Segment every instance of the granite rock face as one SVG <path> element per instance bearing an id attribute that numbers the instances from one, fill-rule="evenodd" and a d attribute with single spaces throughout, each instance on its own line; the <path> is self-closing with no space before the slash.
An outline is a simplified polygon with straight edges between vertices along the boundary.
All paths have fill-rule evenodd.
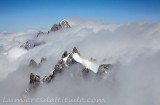
<path id="1" fill-rule="evenodd" d="M 39 30 L 36 36 L 37 37 L 38 37 L 45 34 L 44 32 L 40 31 Z"/>
<path id="2" fill-rule="evenodd" d="M 71 27 L 67 21 L 66 20 L 62 20 L 60 23 L 56 24 L 54 24 L 50 30 L 50 32 L 54 32 L 64 28 L 71 28 Z"/>

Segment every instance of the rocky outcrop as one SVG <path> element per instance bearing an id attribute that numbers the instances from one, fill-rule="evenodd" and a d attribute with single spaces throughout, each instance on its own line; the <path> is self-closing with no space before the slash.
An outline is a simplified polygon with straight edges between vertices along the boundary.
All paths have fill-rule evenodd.
<path id="1" fill-rule="evenodd" d="M 62 20 L 60 23 L 56 24 L 53 25 L 50 31 L 50 32 L 54 32 L 64 28 L 71 28 L 71 27 L 67 21 L 66 20 Z"/>
<path id="2" fill-rule="evenodd" d="M 71 28 L 71 27 L 68 22 L 69 21 L 66 21 L 65 19 L 63 20 L 58 24 L 60 24 L 62 28 Z"/>
<path id="3" fill-rule="evenodd" d="M 29 50 L 37 46 L 44 44 L 46 42 L 36 42 L 36 40 L 28 40 L 28 41 L 21 45 L 20 47 L 25 49 L 28 50 Z"/>
<path id="4" fill-rule="evenodd" d="M 77 53 L 79 56 L 80 54 L 76 47 L 74 47 L 72 53 Z"/>
<path id="5" fill-rule="evenodd" d="M 49 31 L 54 32 L 61 29 L 62 28 L 60 24 L 54 24 L 51 29 L 51 30 Z"/>
<path id="6" fill-rule="evenodd" d="M 47 61 L 47 59 L 43 57 L 42 56 L 40 63 L 38 63 L 33 59 L 30 60 L 29 65 L 30 68 L 34 68 L 35 69 L 39 67 L 45 62 Z"/>
<path id="7" fill-rule="evenodd" d="M 47 76 L 46 75 L 43 79 L 42 78 L 43 82 L 47 82 L 48 83 L 52 81 L 55 75 L 55 71 L 52 72 L 52 73 Z"/>
<path id="8" fill-rule="evenodd" d="M 97 71 L 96 75 L 99 79 L 103 79 L 106 78 L 106 74 L 112 69 L 113 65 L 111 64 L 101 64 L 98 69 L 98 73 Z"/>
<path id="9" fill-rule="evenodd" d="M 45 33 L 41 31 L 38 31 L 37 35 L 35 36 L 38 37 L 41 35 L 44 35 Z"/>
<path id="10" fill-rule="evenodd" d="M 33 88 L 35 88 L 39 86 L 40 84 L 41 79 L 39 75 L 35 75 L 32 73 L 30 73 L 30 83 L 29 81 L 30 86 L 30 90 Z"/>
<path id="11" fill-rule="evenodd" d="M 40 82 L 40 76 L 39 75 L 35 75 L 32 73 L 30 73 L 30 84 L 39 84 Z"/>
<path id="12" fill-rule="evenodd" d="M 62 58 L 64 58 L 68 56 L 68 54 L 66 50 L 62 55 L 61 59 Z"/>

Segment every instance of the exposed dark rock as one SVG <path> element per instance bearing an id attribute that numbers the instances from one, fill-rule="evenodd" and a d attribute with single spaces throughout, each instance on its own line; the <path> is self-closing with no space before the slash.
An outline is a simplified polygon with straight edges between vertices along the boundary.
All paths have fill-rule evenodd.
<path id="1" fill-rule="evenodd" d="M 82 68 L 82 76 L 86 78 L 90 70 L 88 68 L 84 68 L 83 70 Z"/>
<path id="2" fill-rule="evenodd" d="M 32 73 L 30 73 L 30 84 L 34 83 L 38 83 L 39 85 L 40 81 L 40 76 L 39 75 L 35 75 Z"/>
<path id="3" fill-rule="evenodd" d="M 64 70 L 65 66 L 64 64 L 56 64 L 54 68 L 55 73 L 60 73 Z"/>
<path id="4" fill-rule="evenodd" d="M 59 30 L 63 28 L 71 28 L 71 27 L 67 21 L 65 20 L 61 21 L 60 23 L 56 24 L 53 25 L 50 31 L 50 32 L 54 32 Z"/>
<path id="5" fill-rule="evenodd" d="M 84 67 L 82 70 L 82 77 L 85 79 L 90 79 L 94 77 L 95 75 L 95 73 L 91 70 L 88 68 Z"/>
<path id="6" fill-rule="evenodd" d="M 64 58 L 68 56 L 68 55 L 67 51 L 65 51 L 62 56 L 62 58 Z"/>
<path id="7" fill-rule="evenodd" d="M 45 33 L 41 31 L 38 31 L 37 35 L 35 36 L 38 37 L 41 35 L 44 35 Z"/>
<path id="8" fill-rule="evenodd" d="M 67 65 L 70 66 L 76 63 L 78 63 L 73 59 L 72 54 L 70 54 L 66 62 Z"/>
<path id="9" fill-rule="evenodd" d="M 51 29 L 51 30 L 49 31 L 54 32 L 61 29 L 62 28 L 60 24 L 54 24 Z"/>
<path id="10" fill-rule="evenodd" d="M 101 64 L 98 69 L 97 75 L 100 75 L 104 73 L 109 71 L 113 66 L 112 64 Z"/>
<path id="11" fill-rule="evenodd" d="M 32 73 L 30 73 L 30 78 L 29 85 L 29 89 L 30 91 L 35 88 L 37 88 L 40 84 L 41 79 L 39 75 L 35 75 Z"/>
<path id="12" fill-rule="evenodd" d="M 64 28 L 71 28 L 71 27 L 68 22 L 69 21 L 64 20 L 60 22 L 60 24 L 62 27 L 62 28 L 66 27 Z"/>
<path id="13" fill-rule="evenodd" d="M 80 56 L 80 54 L 76 47 L 74 47 L 72 53 L 78 53 Z"/>
<path id="14" fill-rule="evenodd" d="M 81 71 L 86 74 L 89 73 L 89 69 L 87 68 L 85 68 Z"/>
<path id="15" fill-rule="evenodd" d="M 52 81 L 54 77 L 55 74 L 53 70 L 53 73 L 48 76 L 46 76 L 43 78 L 43 82 L 47 82 L 48 83 Z"/>
<path id="16" fill-rule="evenodd" d="M 30 73 L 30 83 L 29 81 L 30 85 L 30 89 L 38 87 L 40 84 L 40 79 L 41 79 L 39 75 L 35 75 L 32 73 Z"/>
<path id="17" fill-rule="evenodd" d="M 43 57 L 42 56 L 40 63 L 38 63 L 33 59 L 31 59 L 29 63 L 29 67 L 33 68 L 37 68 L 41 66 L 44 62 L 46 62 L 47 59 Z"/>

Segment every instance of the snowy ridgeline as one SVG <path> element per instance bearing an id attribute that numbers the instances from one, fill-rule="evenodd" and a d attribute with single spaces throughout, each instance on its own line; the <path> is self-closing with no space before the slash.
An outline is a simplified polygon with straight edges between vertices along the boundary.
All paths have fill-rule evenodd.
<path id="1" fill-rule="evenodd" d="M 87 60 L 83 58 L 80 57 L 80 54 L 76 47 L 74 47 L 72 53 L 69 53 L 68 55 L 67 51 L 64 52 L 61 58 L 55 66 L 53 70 L 46 76 L 42 78 L 38 75 L 36 74 L 30 73 L 30 86 L 29 90 L 30 90 L 38 86 L 43 83 L 48 83 L 52 81 L 58 74 L 62 74 L 64 72 L 70 72 L 73 76 L 74 74 L 75 73 L 71 73 L 76 71 L 79 72 L 81 74 L 82 78 L 85 78 L 91 76 L 91 78 L 93 78 L 97 77 L 97 78 L 105 80 L 107 77 L 108 72 L 112 69 L 112 64 L 100 64 L 100 65 L 96 63 L 96 60 L 92 61 L 92 58 L 91 60 Z M 42 58 L 40 63 L 38 64 L 32 59 L 29 64 L 30 67 L 35 68 L 40 67 L 41 64 L 45 61 L 46 61 L 46 58 Z M 75 70 L 74 71 L 70 71 L 70 68 L 75 65 L 77 66 Z M 81 70 L 78 70 L 79 69 Z"/>

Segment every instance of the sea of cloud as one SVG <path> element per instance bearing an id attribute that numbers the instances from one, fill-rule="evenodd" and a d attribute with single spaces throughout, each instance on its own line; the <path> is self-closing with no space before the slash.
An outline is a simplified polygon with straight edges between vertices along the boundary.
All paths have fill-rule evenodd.
<path id="1" fill-rule="evenodd" d="M 28 104 L 32 104 L 36 105 L 43 104 L 70 105 L 74 104 L 83 105 L 97 104 L 108 105 L 160 105 L 160 83 L 159 85 L 160 77 L 160 22 L 140 22 L 142 21 L 119 24 L 104 23 L 99 21 L 94 21 L 75 19 L 69 19 L 68 21 L 72 28 L 68 29 L 64 29 L 59 31 L 53 32 L 47 35 L 42 35 L 37 38 L 35 37 L 38 30 L 30 30 L 25 32 L 9 33 L 0 33 L 0 104 L 13 104 L 17 105 Z M 99 64 L 104 63 L 109 63 L 114 64 L 114 69 L 108 76 L 107 80 L 103 81 L 98 81 L 93 79 L 89 80 L 84 80 L 81 78 L 72 76 L 69 74 L 62 75 L 55 78 L 53 82 L 49 84 L 41 86 L 36 90 L 30 93 L 26 93 L 25 91 L 28 87 L 29 79 L 29 74 L 32 72 L 37 74 L 42 77 L 46 75 L 55 68 L 54 66 L 60 58 L 62 54 L 66 49 L 70 53 L 75 45 L 80 53 L 82 57 L 86 59 L 95 58 Z M 43 41 L 47 43 L 41 45 L 27 51 L 19 46 L 28 40 L 35 40 L 40 42 Z M 47 61 L 38 69 L 30 69 L 28 66 L 30 60 L 34 58 L 36 62 L 40 62 L 41 57 L 46 57 Z M 7 102 L 8 99 L 25 98 L 34 99 L 34 102 Z M 84 98 L 84 100 L 91 99 L 93 102 L 68 102 L 69 99 L 74 99 L 76 98 Z M 67 102 L 49 102 L 43 101 L 48 98 L 50 99 L 54 99 L 57 97 L 64 101 L 63 99 L 68 98 Z M 75 72 L 79 66 L 75 64 L 75 67 L 70 68 L 70 71 Z M 102 102 L 95 102 L 96 99 L 102 99 Z M 41 98 L 41 101 L 35 101 L 36 98 Z"/>

